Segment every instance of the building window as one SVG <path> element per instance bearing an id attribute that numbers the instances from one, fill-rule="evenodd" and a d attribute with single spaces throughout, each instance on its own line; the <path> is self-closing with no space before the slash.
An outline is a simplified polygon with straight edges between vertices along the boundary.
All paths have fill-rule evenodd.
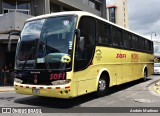
<path id="1" fill-rule="evenodd" d="M 88 6 L 99 11 L 101 11 L 101 8 L 102 4 L 101 6 L 102 2 L 99 0 L 77 0 Z"/>
<path id="2" fill-rule="evenodd" d="M 125 6 L 125 2 L 123 2 L 123 6 Z"/>
<path id="3" fill-rule="evenodd" d="M 116 23 L 115 14 L 115 8 L 109 8 L 109 21 L 114 22 L 112 23 Z"/>
<path id="4" fill-rule="evenodd" d="M 50 3 L 50 10 L 51 14 L 53 12 L 60 12 L 61 10 L 60 11 L 60 6 L 51 2 Z"/>
<path id="5" fill-rule="evenodd" d="M 101 3 L 96 1 L 95 2 L 95 9 L 99 11 L 101 11 Z"/>
<path id="6" fill-rule="evenodd" d="M 2 5 L 3 9 L 3 13 L 16 12 L 22 12 L 20 13 L 28 14 L 29 16 L 30 12 L 30 1 L 15 0 L 14 1 L 12 0 L 3 0 Z"/>

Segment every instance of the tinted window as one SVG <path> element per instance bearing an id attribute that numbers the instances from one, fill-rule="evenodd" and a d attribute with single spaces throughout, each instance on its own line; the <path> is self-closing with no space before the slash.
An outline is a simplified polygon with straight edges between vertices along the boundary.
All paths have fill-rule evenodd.
<path id="1" fill-rule="evenodd" d="M 139 42 L 140 50 L 144 51 L 145 49 L 145 39 L 140 37 L 139 40 Z"/>
<path id="2" fill-rule="evenodd" d="M 102 44 L 111 44 L 111 33 L 110 26 L 104 23 L 105 22 L 98 21 L 97 24 L 97 43 Z"/>
<path id="3" fill-rule="evenodd" d="M 127 33 L 129 32 L 124 32 L 124 34 L 123 43 L 125 48 L 131 48 L 132 46 L 132 38 L 131 34 Z"/>
<path id="4" fill-rule="evenodd" d="M 149 41 L 147 40 L 145 40 L 145 51 L 147 51 L 148 53 L 149 49 Z"/>
<path id="5" fill-rule="evenodd" d="M 153 53 L 153 42 L 148 40 L 149 42 L 149 52 Z"/>
<path id="6" fill-rule="evenodd" d="M 134 49 L 138 50 L 139 48 L 138 36 L 132 35 L 132 45 L 133 49 Z"/>
<path id="7" fill-rule="evenodd" d="M 79 24 L 80 34 L 80 41 L 77 41 L 76 45 L 76 49 L 75 64 L 75 68 L 76 72 L 78 70 L 82 70 L 88 66 L 91 62 L 93 57 L 95 46 L 95 34 L 96 36 L 95 27 L 95 19 L 91 17 L 82 17 L 80 20 Z M 79 47 L 80 45 L 81 43 L 81 47 Z"/>
<path id="8" fill-rule="evenodd" d="M 112 42 L 113 46 L 117 46 L 118 47 L 122 46 L 122 31 L 120 29 L 113 27 L 112 28 L 112 40 L 113 44 Z"/>

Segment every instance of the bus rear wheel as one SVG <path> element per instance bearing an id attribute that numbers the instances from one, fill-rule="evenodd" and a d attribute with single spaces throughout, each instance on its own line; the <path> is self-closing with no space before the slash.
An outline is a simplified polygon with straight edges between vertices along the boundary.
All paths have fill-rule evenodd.
<path id="1" fill-rule="evenodd" d="M 148 73 L 146 68 L 144 71 L 144 74 L 143 81 L 147 81 Z"/>
<path id="2" fill-rule="evenodd" d="M 98 82 L 98 86 L 96 94 L 98 97 L 102 97 L 106 95 L 108 92 L 109 88 L 109 84 L 108 80 L 104 74 L 102 75 L 101 76 Z"/>

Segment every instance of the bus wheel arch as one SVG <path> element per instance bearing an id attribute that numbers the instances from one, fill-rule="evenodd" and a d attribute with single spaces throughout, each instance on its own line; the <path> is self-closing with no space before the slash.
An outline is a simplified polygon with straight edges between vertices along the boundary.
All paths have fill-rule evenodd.
<path id="1" fill-rule="evenodd" d="M 148 70 L 147 66 L 145 66 L 143 72 L 143 81 L 147 81 L 148 74 Z"/>
<path id="2" fill-rule="evenodd" d="M 105 94 L 106 96 L 108 92 L 109 94 L 109 90 L 110 80 L 109 73 L 107 71 L 103 71 L 100 75 L 97 83 L 97 87 L 96 96 L 101 97 L 105 96 Z"/>

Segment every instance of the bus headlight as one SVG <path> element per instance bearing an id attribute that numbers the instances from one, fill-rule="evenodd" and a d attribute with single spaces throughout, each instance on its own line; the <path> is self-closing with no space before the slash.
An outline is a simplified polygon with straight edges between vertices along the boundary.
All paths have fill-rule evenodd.
<path id="1" fill-rule="evenodd" d="M 71 82 L 71 79 L 68 79 L 64 80 L 59 80 L 50 82 L 53 84 L 51 85 L 62 85 L 67 84 Z"/>
<path id="2" fill-rule="evenodd" d="M 14 82 L 21 84 L 23 81 L 23 80 L 16 78 L 14 78 Z"/>

